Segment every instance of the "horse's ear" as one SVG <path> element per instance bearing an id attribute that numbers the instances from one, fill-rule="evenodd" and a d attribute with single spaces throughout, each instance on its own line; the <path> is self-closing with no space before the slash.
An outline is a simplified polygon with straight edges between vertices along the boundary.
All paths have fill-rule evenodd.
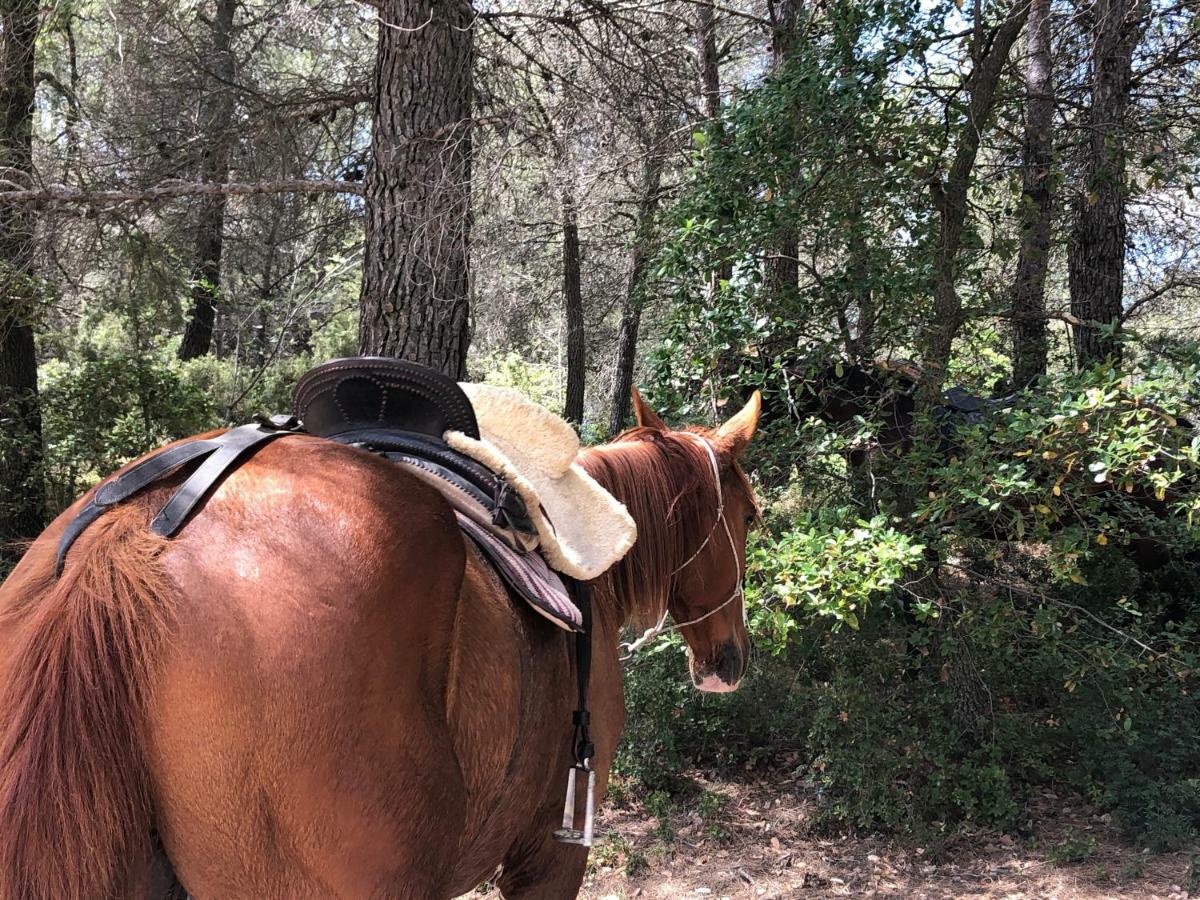
<path id="1" fill-rule="evenodd" d="M 762 410 L 761 391 L 755 390 L 752 396 L 743 409 L 725 423 L 718 429 L 716 437 L 720 450 L 732 459 L 740 457 L 755 433 Z"/>
<path id="2" fill-rule="evenodd" d="M 666 432 L 667 427 L 654 410 L 644 400 L 635 386 L 631 386 L 631 395 L 633 408 L 638 426 Z"/>

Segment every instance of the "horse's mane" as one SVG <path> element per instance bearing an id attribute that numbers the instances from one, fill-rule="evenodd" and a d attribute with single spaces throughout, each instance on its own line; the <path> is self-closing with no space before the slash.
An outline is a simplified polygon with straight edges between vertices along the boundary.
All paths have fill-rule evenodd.
<path id="1" fill-rule="evenodd" d="M 612 443 L 587 450 L 580 458 L 584 469 L 626 506 L 638 527 L 638 537 L 631 551 L 602 578 L 597 590 L 612 594 L 610 602 L 598 606 L 597 613 L 613 612 L 621 618 L 617 624 L 630 621 L 642 627 L 657 621 L 664 611 L 678 567 L 701 545 L 715 524 L 716 500 L 709 457 L 699 442 L 675 432 L 639 427 L 622 432 Z M 729 470 L 735 473 L 749 496 L 753 496 L 747 479 L 735 462 Z"/>

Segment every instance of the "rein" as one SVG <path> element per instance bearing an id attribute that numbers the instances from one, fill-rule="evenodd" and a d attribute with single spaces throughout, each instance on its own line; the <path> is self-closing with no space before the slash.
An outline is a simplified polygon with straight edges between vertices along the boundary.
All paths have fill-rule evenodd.
<path id="1" fill-rule="evenodd" d="M 714 615 L 743 596 L 743 580 L 744 572 L 739 561 L 738 572 L 733 591 L 727 599 L 706 613 L 684 622 L 677 622 L 667 627 L 666 622 L 669 615 L 669 600 L 665 602 L 661 617 L 655 625 L 645 630 L 642 635 L 632 642 L 622 642 L 619 646 L 623 653 L 620 660 L 628 661 L 636 652 L 661 634 L 697 624 Z M 699 546 L 685 561 L 671 572 L 672 578 L 697 559 L 711 541 L 718 524 L 722 524 L 733 558 L 737 561 L 737 551 L 725 513 L 723 492 L 721 488 L 719 465 L 712 444 L 708 439 L 690 432 L 678 432 L 700 444 L 706 452 L 711 468 L 717 499 L 717 514 L 712 526 Z M 743 619 L 747 614 L 743 608 Z"/>

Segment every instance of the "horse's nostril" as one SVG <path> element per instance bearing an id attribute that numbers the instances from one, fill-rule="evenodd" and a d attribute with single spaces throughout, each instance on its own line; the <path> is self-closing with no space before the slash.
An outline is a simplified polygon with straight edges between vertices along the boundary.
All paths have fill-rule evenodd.
<path id="1" fill-rule="evenodd" d="M 742 661 L 740 656 L 727 655 L 721 659 L 717 674 L 726 682 L 732 684 L 740 678 L 742 673 Z"/>
<path id="2" fill-rule="evenodd" d="M 715 667 L 715 674 L 728 684 L 732 684 L 741 679 L 745 669 L 745 658 L 740 647 L 730 640 L 721 646 Z"/>

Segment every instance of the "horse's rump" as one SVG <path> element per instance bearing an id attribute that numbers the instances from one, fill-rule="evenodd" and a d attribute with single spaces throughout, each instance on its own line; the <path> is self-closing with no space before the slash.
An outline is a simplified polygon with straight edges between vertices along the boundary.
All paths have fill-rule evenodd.
<path id="1" fill-rule="evenodd" d="M 187 770 L 202 727 L 176 740 L 162 722 L 174 703 L 192 704 L 193 697 L 159 696 L 163 680 L 187 653 L 207 655 L 231 672 L 304 667 L 310 661 L 329 669 L 356 649 L 339 645 L 341 626 L 380 633 L 409 619 L 424 646 L 448 639 L 464 563 L 463 539 L 443 498 L 390 464 L 339 444 L 296 438 L 269 449 L 229 476 L 179 537 L 167 543 L 146 527 L 169 484 L 107 511 L 80 537 L 59 580 L 54 580 L 52 548 L 61 520 L 41 538 L 0 594 L 5 650 L 0 728 L 0 897 L 4 900 L 78 900 L 119 895 L 142 872 L 162 804 L 177 801 L 160 790 L 160 771 Z M 423 653 L 392 653 L 393 659 L 372 659 L 372 668 L 407 667 L 403 678 L 444 695 L 446 673 L 424 669 Z M 428 608 L 391 600 L 406 588 L 420 593 Z M 300 697 L 291 708 L 275 702 L 280 717 L 315 699 Z M 264 725 L 262 709 L 246 729 Z M 441 621 L 439 640 L 427 635 Z M 220 647 L 236 650 L 221 658 Z"/>

